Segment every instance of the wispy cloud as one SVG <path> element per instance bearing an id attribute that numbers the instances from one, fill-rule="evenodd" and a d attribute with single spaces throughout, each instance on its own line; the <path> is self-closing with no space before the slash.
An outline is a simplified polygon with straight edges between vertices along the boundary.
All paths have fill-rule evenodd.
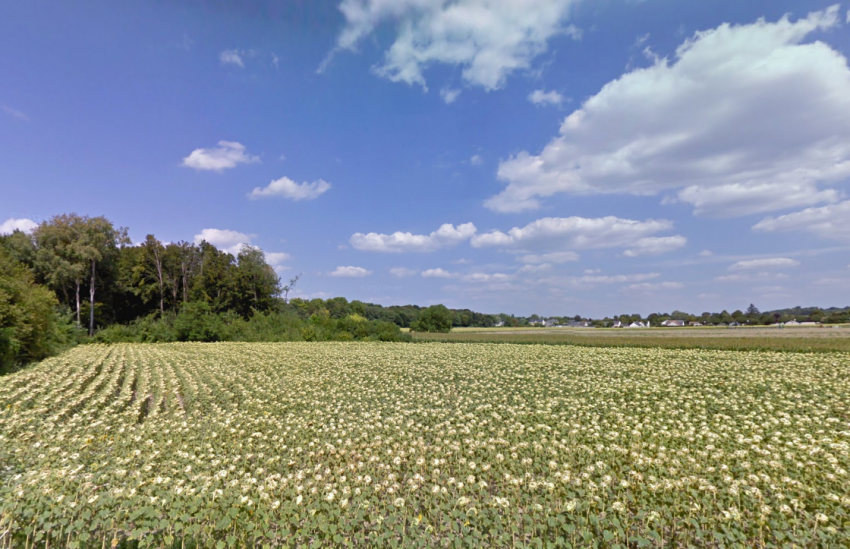
<path id="1" fill-rule="evenodd" d="M 12 117 L 25 122 L 30 120 L 28 116 L 23 112 L 19 110 L 14 109 L 3 104 L 0 108 L 5 114 Z"/>

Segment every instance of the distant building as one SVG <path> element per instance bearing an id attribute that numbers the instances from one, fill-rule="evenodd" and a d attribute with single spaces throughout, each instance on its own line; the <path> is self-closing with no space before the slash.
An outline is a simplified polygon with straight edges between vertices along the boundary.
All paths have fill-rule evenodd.
<path id="1" fill-rule="evenodd" d="M 683 327 L 685 326 L 685 322 L 683 320 L 669 319 L 669 320 L 662 321 L 661 326 L 666 327 Z"/>
<path id="2" fill-rule="evenodd" d="M 628 325 L 628 328 L 646 328 L 647 326 L 648 325 L 641 321 L 636 321 Z"/>
<path id="3" fill-rule="evenodd" d="M 588 327 L 590 326 L 589 322 L 585 321 L 569 321 L 568 324 L 569 327 L 577 328 Z"/>
<path id="4" fill-rule="evenodd" d="M 495 324 L 495 327 L 502 327 L 506 324 L 505 323 L 504 321 L 500 321 Z"/>
<path id="5" fill-rule="evenodd" d="M 612 327 L 617 328 L 623 328 L 624 326 L 622 322 L 620 321 L 615 321 Z"/>
<path id="6" fill-rule="evenodd" d="M 691 321 L 690 323 L 689 321 L 689 326 L 699 327 L 704 325 L 703 324 L 697 321 Z"/>

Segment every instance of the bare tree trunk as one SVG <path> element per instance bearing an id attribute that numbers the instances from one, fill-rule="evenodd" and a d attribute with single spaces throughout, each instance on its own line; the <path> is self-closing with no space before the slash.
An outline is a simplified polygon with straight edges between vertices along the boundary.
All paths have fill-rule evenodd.
<path id="1" fill-rule="evenodd" d="M 81 308 L 80 291 L 81 281 L 76 279 L 76 320 L 77 326 L 81 326 Z"/>
<path id="2" fill-rule="evenodd" d="M 89 336 L 93 336 L 94 332 L 94 318 L 95 296 L 95 280 L 96 282 L 95 274 L 96 260 L 92 258 L 92 267 L 90 285 L 90 315 L 89 332 Z"/>

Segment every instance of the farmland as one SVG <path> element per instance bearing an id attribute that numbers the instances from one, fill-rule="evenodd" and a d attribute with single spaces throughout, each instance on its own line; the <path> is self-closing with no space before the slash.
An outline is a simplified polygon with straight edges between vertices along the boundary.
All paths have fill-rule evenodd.
<path id="1" fill-rule="evenodd" d="M 797 353 L 499 344 L 266 343 L 84 345 L 20 372 L 0 378 L 0 547 L 203 547 L 294 546 L 544 546 L 544 541 L 560 547 L 763 546 L 850 546 L 850 354 L 839 352 Z"/>
<path id="2" fill-rule="evenodd" d="M 415 333 L 414 338 L 419 341 L 558 344 L 597 347 L 626 347 L 684 349 L 741 350 L 758 350 L 810 352 L 850 351 L 850 326 L 833 326 L 786 328 L 760 326 L 731 328 L 719 327 L 626 329 L 554 328 L 456 328 L 450 333 Z"/>

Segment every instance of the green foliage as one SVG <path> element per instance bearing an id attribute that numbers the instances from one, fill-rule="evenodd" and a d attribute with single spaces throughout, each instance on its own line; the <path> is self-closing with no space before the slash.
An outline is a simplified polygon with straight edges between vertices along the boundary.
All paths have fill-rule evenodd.
<path id="1" fill-rule="evenodd" d="M 427 332 L 448 333 L 452 327 L 452 314 L 444 305 L 433 305 L 424 311 L 417 320 L 410 325 L 411 331 L 418 332 Z"/>
<path id="2" fill-rule="evenodd" d="M 0 247 L 0 371 L 7 370 L 21 363 L 41 359 L 73 342 L 77 335 L 69 325 L 69 317 L 58 312 L 58 304 L 55 294 L 48 289 L 35 283 L 31 271 L 25 266 L 11 257 L 4 249 Z"/>
<path id="3" fill-rule="evenodd" d="M 209 305 L 203 302 L 191 302 L 183 305 L 179 314 L 168 314 L 163 317 L 153 314 L 124 325 L 114 325 L 99 331 L 91 341 L 96 343 L 194 341 L 203 342 L 230 341 L 261 342 L 303 341 L 411 341 L 410 334 L 402 333 L 399 327 L 392 323 L 368 320 L 351 316 L 341 319 L 334 319 L 327 315 L 314 315 L 308 320 L 302 319 L 290 311 L 255 311 L 250 318 L 244 319 L 233 312 L 215 313 Z"/>

